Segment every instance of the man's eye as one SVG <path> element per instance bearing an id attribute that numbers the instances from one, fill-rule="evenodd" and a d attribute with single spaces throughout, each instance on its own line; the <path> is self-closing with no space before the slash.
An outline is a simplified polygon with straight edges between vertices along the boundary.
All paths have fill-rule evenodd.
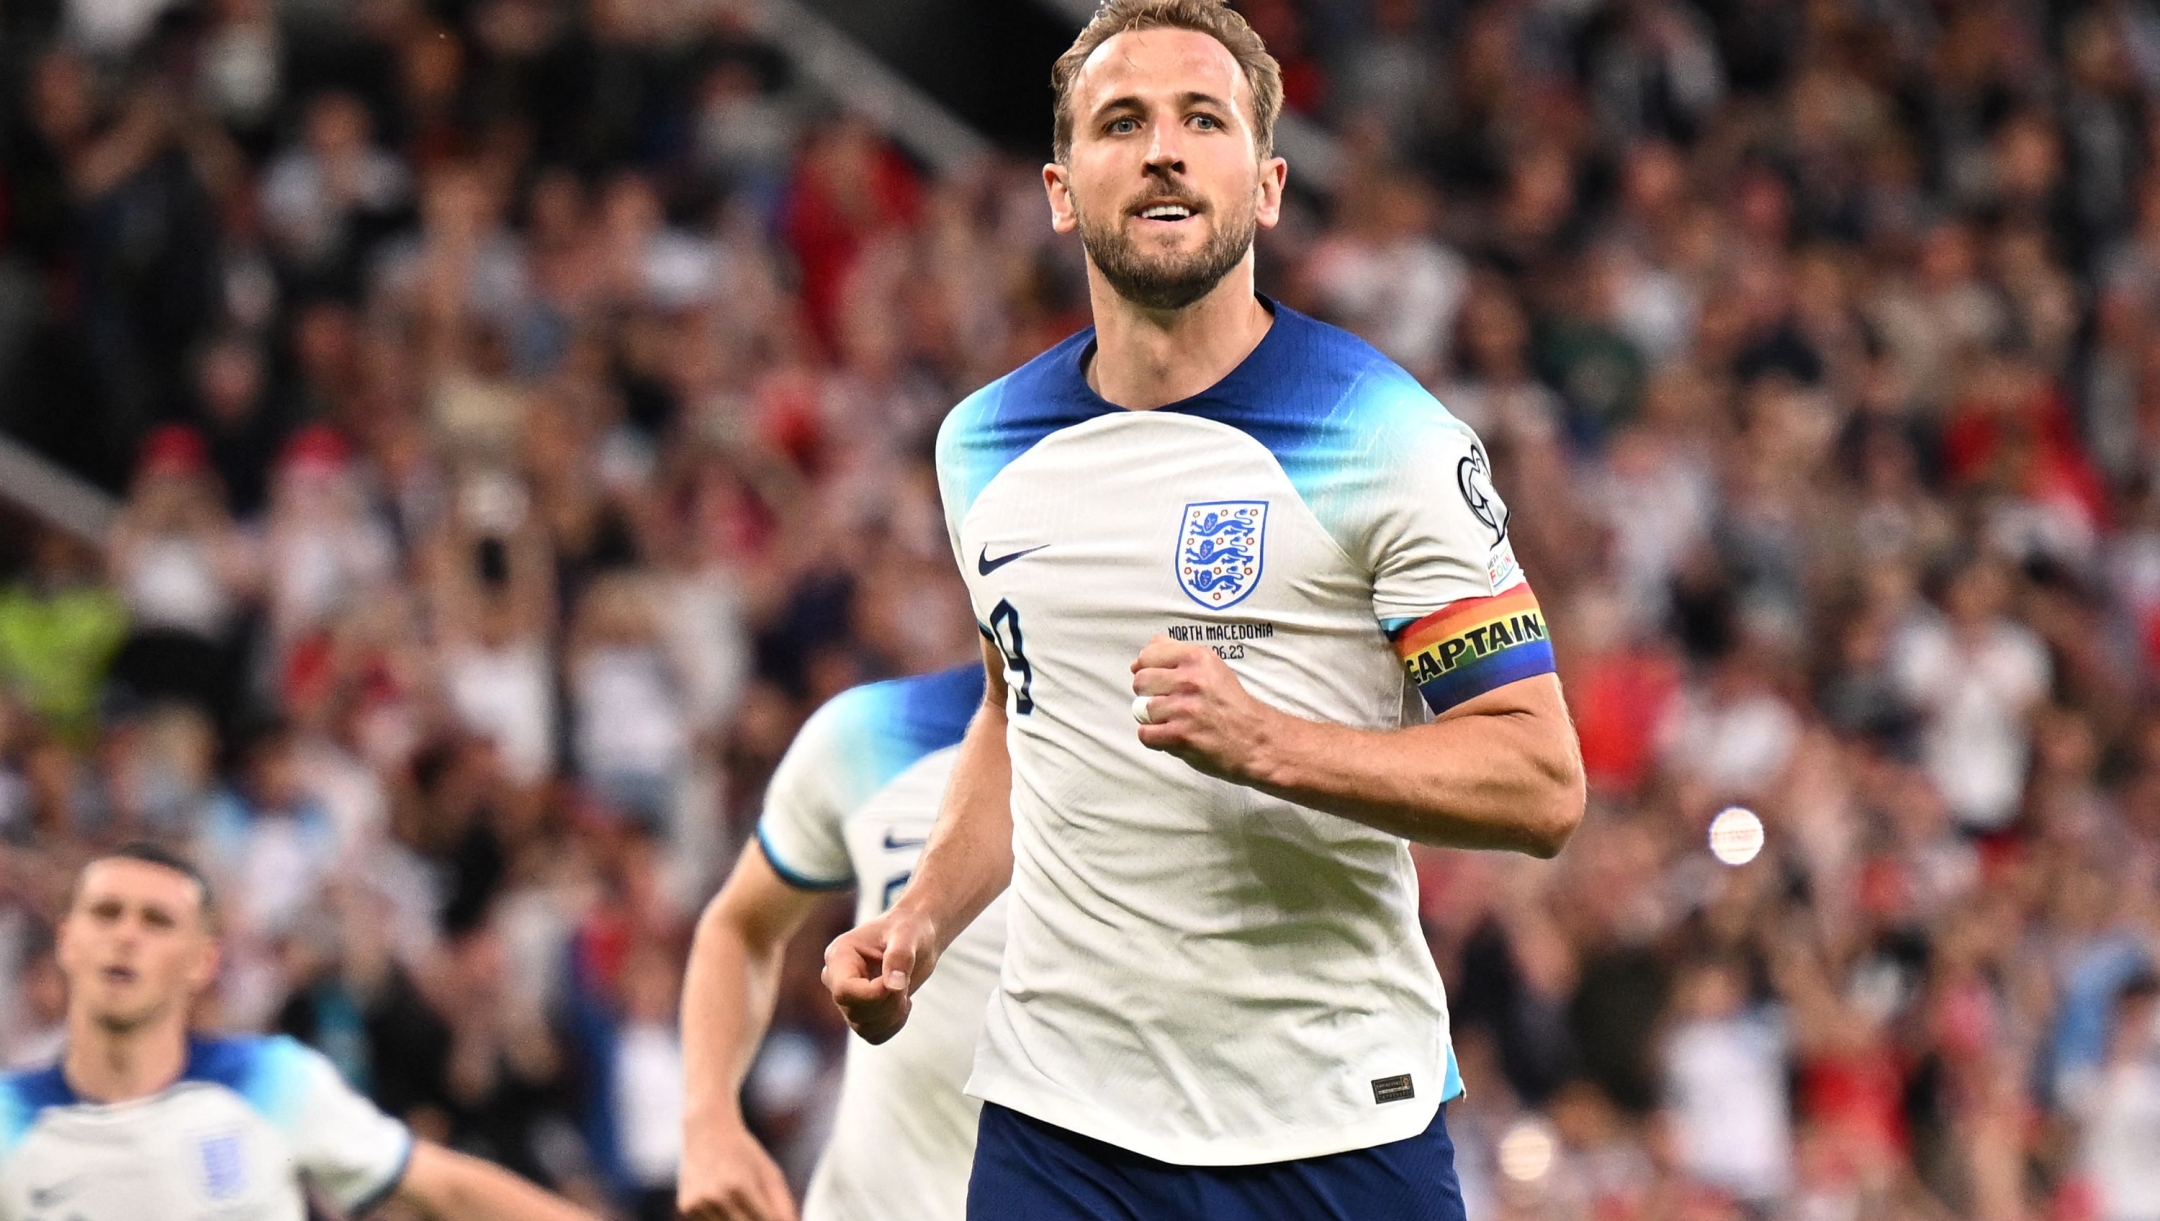
<path id="1" fill-rule="evenodd" d="M 1193 121 L 1204 130 L 1211 130 L 1221 127 L 1220 123 L 1213 117 L 1208 115 L 1196 115 Z"/>
<path id="2" fill-rule="evenodd" d="M 1108 131 L 1112 134 L 1128 134 L 1137 130 L 1138 125 L 1135 119 L 1127 117 L 1114 120 L 1108 125 Z"/>

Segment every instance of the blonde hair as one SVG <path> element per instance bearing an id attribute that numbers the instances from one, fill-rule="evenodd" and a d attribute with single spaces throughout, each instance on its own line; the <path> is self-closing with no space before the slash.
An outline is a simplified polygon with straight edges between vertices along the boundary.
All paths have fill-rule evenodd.
<path id="1" fill-rule="evenodd" d="M 1238 63 L 1252 91 L 1255 147 L 1262 158 L 1273 154 L 1273 130 L 1282 105 L 1281 68 L 1243 17 L 1221 0 L 1106 0 L 1069 48 L 1054 64 L 1051 81 L 1054 98 L 1054 159 L 1061 163 L 1068 160 L 1075 123 L 1070 109 L 1072 86 L 1083 65 L 1098 47 L 1120 33 L 1159 28 L 1185 29 L 1207 34 L 1222 44 Z"/>

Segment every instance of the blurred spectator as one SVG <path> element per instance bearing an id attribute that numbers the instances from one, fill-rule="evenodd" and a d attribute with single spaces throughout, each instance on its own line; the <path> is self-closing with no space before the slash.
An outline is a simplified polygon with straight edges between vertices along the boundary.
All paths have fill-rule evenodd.
<path id="1" fill-rule="evenodd" d="M 638 1192 L 637 1216 L 640 1221 L 663 1221 L 672 1215 L 682 1152 L 684 1085 L 681 1039 L 677 1026 L 681 970 L 661 949 L 649 947 L 626 962 L 622 982 L 623 1022 L 616 1035 L 615 1098 L 619 1145 L 626 1168 Z"/>
<path id="2" fill-rule="evenodd" d="M 307 110 L 303 145 L 280 154 L 268 167 L 261 191 L 268 222 L 282 252 L 300 275 L 333 283 L 353 281 L 352 266 L 372 235 L 368 230 L 388 224 L 408 202 L 411 181 L 400 160 L 371 144 L 373 122 L 359 98 L 332 92 L 315 99 Z"/>
<path id="3" fill-rule="evenodd" d="M 0 684 L 31 713 L 58 729 L 79 733 L 92 730 L 91 720 L 108 664 L 121 644 L 128 624 L 124 602 L 96 579 L 95 553 L 56 528 L 34 533 L 30 566 L 0 594 Z"/>
<path id="4" fill-rule="evenodd" d="M 1711 960 L 1698 965 L 1676 985 L 1676 1021 L 1666 1041 L 1669 1101 L 1674 1113 L 1676 1154 L 1685 1172 L 1698 1181 L 1721 1189 L 1754 1208 L 1769 1209 L 1789 1188 L 1792 1137 L 1784 1067 L 1789 1048 L 1777 1015 L 1748 1007 L 1739 963 Z"/>
<path id="5" fill-rule="evenodd" d="M 1468 270 L 1461 258 L 1431 238 L 1436 219 L 1429 192 L 1405 176 L 1393 175 L 1365 187 L 1345 205 L 1344 226 L 1309 254 L 1305 268 L 1320 316 L 1369 336 L 1375 346 L 1424 381 L 1434 381 L 1446 366 L 1449 344 L 1467 288 Z"/>
<path id="6" fill-rule="evenodd" d="M 673 822 L 691 746 L 682 683 L 673 669 L 656 621 L 656 608 L 648 591 L 618 576 L 589 586 L 580 605 L 568 647 L 569 698 L 574 720 L 575 761 L 581 774 L 607 800 L 627 812 L 663 826 Z"/>
<path id="7" fill-rule="evenodd" d="M 453 710 L 467 730 L 489 739 L 501 754 L 506 776 L 522 785 L 535 785 L 546 779 L 556 757 L 556 719 L 549 628 L 555 611 L 544 540 L 521 486 L 499 475 L 477 477 L 460 491 L 459 504 L 435 544 L 431 590 L 441 678 Z"/>
<path id="8" fill-rule="evenodd" d="M 131 498 L 106 544 L 113 582 L 126 602 L 131 623 L 129 639 L 115 663 L 113 679 L 142 700 L 174 699 L 192 704 L 221 724 L 229 724 L 239 707 L 239 620 L 256 585 L 256 555 L 227 515 L 200 434 L 173 424 L 146 437 Z"/>
<path id="9" fill-rule="evenodd" d="M 1891 663 L 1903 696 L 1920 711 L 1926 759 L 1932 776 L 1961 825 L 1978 833 L 2000 830 L 2016 813 L 2025 787 L 2030 714 L 2048 691 L 2051 670 L 2045 649 L 2029 630 L 2005 618 L 2008 580 L 1997 563 L 1974 560 L 1951 576 L 1944 593 L 1942 614 L 1920 609 L 1903 629 Z"/>
<path id="10" fill-rule="evenodd" d="M 2096 1199 L 2093 1215 L 2105 1221 L 2145 1221 L 2160 1216 L 2160 1169 L 2150 1155 L 2160 1132 L 2160 1028 L 2156 1028 L 2156 1000 L 2160 1000 L 2160 982 L 2146 974 L 2127 980 L 2117 991 L 2106 1056 L 2080 1107 L 2088 1123 L 2080 1162 Z"/>

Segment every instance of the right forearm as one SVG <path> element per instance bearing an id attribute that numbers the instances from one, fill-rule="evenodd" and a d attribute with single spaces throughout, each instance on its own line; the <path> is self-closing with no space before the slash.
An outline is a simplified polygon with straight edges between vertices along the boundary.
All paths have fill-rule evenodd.
<path id="1" fill-rule="evenodd" d="M 908 888 L 897 906 L 928 920 L 936 930 L 939 949 L 947 945 L 1008 886 L 1012 870 L 1011 773 L 1006 744 L 1006 716 L 1002 703 L 986 703 L 964 735 L 939 816 Z"/>
<path id="2" fill-rule="evenodd" d="M 740 1123 L 740 1088 L 774 1011 L 782 962 L 781 946 L 755 944 L 734 915 L 716 900 L 700 919 L 693 943 L 683 988 L 682 1029 L 686 1090 L 686 1120 L 693 1126 Z"/>

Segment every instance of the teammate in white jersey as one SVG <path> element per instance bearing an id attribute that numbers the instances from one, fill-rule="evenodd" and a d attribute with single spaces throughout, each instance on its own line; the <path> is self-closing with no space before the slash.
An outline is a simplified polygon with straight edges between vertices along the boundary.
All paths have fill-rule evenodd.
<path id="1" fill-rule="evenodd" d="M 185 860 L 154 846 L 137 844 L 100 858 L 86 867 L 58 934 L 58 959 L 69 988 L 66 1050 L 58 1067 L 0 1078 L 0 1221 L 305 1221 L 310 1190 L 355 1218 L 392 1196 L 444 1221 L 592 1221 L 589 1214 L 490 1164 L 420 1140 L 345 1085 L 327 1059 L 289 1038 L 192 1039 L 187 1028 L 189 1009 L 214 977 L 218 962 L 207 883 Z"/>
<path id="2" fill-rule="evenodd" d="M 771 1016 L 785 947 L 816 904 L 816 892 L 854 887 L 858 923 L 883 914 L 905 889 L 935 817 L 963 731 L 984 700 L 984 670 L 973 664 L 954 670 L 866 685 L 840 694 L 812 717 L 782 759 L 767 792 L 754 843 L 746 847 L 732 876 L 699 921 L 685 990 L 683 1019 L 688 1103 L 679 1202 L 688 1221 L 792 1221 L 796 1213 L 783 1175 L 747 1130 L 737 1103 L 742 1081 Z M 1003 918 L 994 906 L 952 944 L 935 981 L 916 996 L 917 1015 L 906 1031 L 882 1046 L 850 1047 L 835 1126 L 802 1208 L 804 1221 L 961 1221 L 974 1146 L 978 1104 L 962 1095 L 989 996 L 997 981 Z"/>
<path id="3" fill-rule="evenodd" d="M 913 883 L 893 910 L 835 941 L 826 954 L 826 982 L 858 1032 L 874 1041 L 892 1036 L 957 930 L 1010 884 L 1006 955 L 968 1091 L 984 1101 L 969 1201 L 971 1218 L 1417 1221 L 1462 1216 L 1440 1104 L 1459 1091 L 1441 984 L 1419 928 L 1409 842 L 1554 855 L 1582 817 L 1582 772 L 1541 613 L 1513 555 L 1483 448 L 1414 379 L 1362 341 L 1255 295 L 1251 239 L 1278 216 L 1287 167 L 1270 152 L 1280 75 L 1254 33 L 1217 0 L 1109 0 L 1057 66 L 1056 160 L 1043 170 L 1055 229 L 1082 236 L 1096 325 L 967 399 L 941 430 L 937 460 L 951 538 L 986 638 L 996 693 L 963 741 L 946 803 Z"/>

